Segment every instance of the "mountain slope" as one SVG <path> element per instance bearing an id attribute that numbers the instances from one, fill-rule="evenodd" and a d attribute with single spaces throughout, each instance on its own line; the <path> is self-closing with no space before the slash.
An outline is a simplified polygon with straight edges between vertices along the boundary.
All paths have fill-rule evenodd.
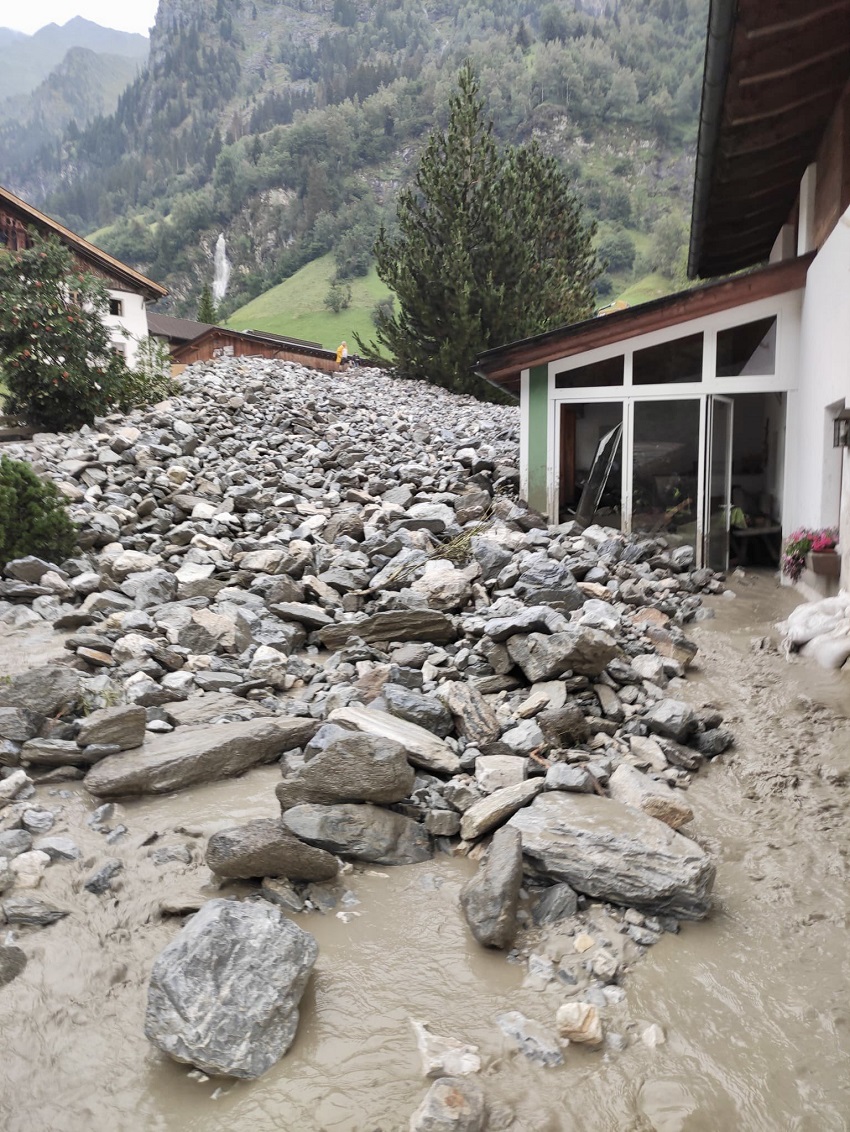
<path id="1" fill-rule="evenodd" d="M 390 296 L 390 292 L 378 278 L 374 266 L 365 277 L 351 280 L 349 306 L 335 314 L 324 307 L 325 297 L 331 285 L 335 269 L 333 256 L 325 255 L 308 264 L 282 283 L 264 293 L 237 310 L 227 319 L 226 325 L 239 330 L 251 329 L 292 336 L 321 343 L 328 348 L 334 348 L 345 339 L 353 353 L 355 333 L 368 340 L 373 334 L 372 310 L 379 301 Z"/>
<path id="2" fill-rule="evenodd" d="M 78 47 L 101 54 L 119 55 L 143 62 L 147 57 L 149 42 L 144 36 L 105 28 L 80 17 L 75 17 L 62 26 L 52 23 L 30 36 L 0 27 L 0 99 L 31 93 L 62 61 L 70 49 Z"/>
<path id="3" fill-rule="evenodd" d="M 148 68 L 121 97 L 115 115 L 94 123 L 18 173 L 23 192 L 79 231 L 97 231 L 102 246 L 169 285 L 173 311 L 193 313 L 202 284 L 210 280 L 215 239 L 223 230 L 234 267 L 225 313 L 289 277 L 306 263 L 333 250 L 341 276 L 368 269 L 369 250 L 381 220 L 391 220 L 396 190 L 409 181 L 427 130 L 444 116 L 448 93 L 465 56 L 475 63 L 501 141 L 536 141 L 561 160 L 585 202 L 587 214 L 605 223 L 609 240 L 631 228 L 644 236 L 652 259 L 658 223 L 669 218 L 685 232 L 708 0 L 558 0 L 543 7 L 531 0 L 432 0 L 426 8 L 417 0 L 161 0 Z M 640 255 L 640 275 L 656 266 Z M 672 282 L 671 255 L 665 254 L 665 274 Z"/>
<path id="4" fill-rule="evenodd" d="M 115 110 L 120 95 L 138 74 L 143 61 L 129 56 L 97 53 L 87 48 L 73 47 L 40 85 L 28 95 L 18 95 L 0 102 L 0 182 L 15 190 L 18 171 L 28 166 L 44 148 L 59 144 L 66 128 L 73 124 L 72 131 L 84 127 L 96 117 L 110 114 Z"/>

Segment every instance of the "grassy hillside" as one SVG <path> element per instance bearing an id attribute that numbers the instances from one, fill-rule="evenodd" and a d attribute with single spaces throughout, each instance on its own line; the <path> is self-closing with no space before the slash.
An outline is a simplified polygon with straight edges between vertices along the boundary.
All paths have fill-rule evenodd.
<path id="1" fill-rule="evenodd" d="M 324 347 L 335 348 L 343 338 L 353 350 L 355 332 L 368 339 L 373 331 L 371 312 L 378 301 L 389 295 L 389 291 L 379 279 L 373 267 L 367 276 L 350 280 L 352 296 L 350 306 L 338 314 L 328 311 L 323 304 L 335 271 L 333 255 L 328 254 L 311 262 L 282 283 L 267 291 L 233 313 L 224 324 L 238 330 L 250 329 L 292 336 L 321 342 Z"/>

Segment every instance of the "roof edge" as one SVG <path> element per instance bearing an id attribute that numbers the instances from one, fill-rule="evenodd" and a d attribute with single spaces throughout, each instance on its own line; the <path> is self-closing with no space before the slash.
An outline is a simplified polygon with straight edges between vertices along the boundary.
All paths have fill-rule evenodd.
<path id="1" fill-rule="evenodd" d="M 168 295 L 168 290 L 121 261 L 110 255 L 8 190 L 0 185 L 0 202 L 4 201 L 29 216 L 36 222 L 46 225 L 64 238 L 70 245 L 107 268 L 134 284 L 136 288 L 148 294 L 151 300 L 156 301 Z"/>
<path id="2" fill-rule="evenodd" d="M 693 279 L 700 275 L 703 237 L 716 157 L 719 141 L 723 107 L 728 81 L 733 38 L 738 12 L 738 0 L 711 0 L 708 24 L 693 196 L 691 229 L 687 270 L 688 278 Z"/>

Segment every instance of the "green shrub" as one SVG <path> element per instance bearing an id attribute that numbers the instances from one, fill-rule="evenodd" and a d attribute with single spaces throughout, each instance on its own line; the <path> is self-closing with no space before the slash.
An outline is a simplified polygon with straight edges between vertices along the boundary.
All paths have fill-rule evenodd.
<path id="1" fill-rule="evenodd" d="M 148 336 L 139 341 L 134 368 L 128 372 L 118 399 L 118 404 L 122 411 L 126 412 L 133 408 L 160 402 L 178 393 L 178 388 L 171 375 L 171 360 L 169 351 L 166 345 L 154 337 Z"/>
<path id="2" fill-rule="evenodd" d="M 5 411 L 22 417 L 40 430 L 61 431 L 89 423 L 121 399 L 130 376 L 123 359 L 114 352 L 101 313 L 108 308 L 109 296 L 101 280 L 79 271 L 68 248 L 53 239 L 43 240 L 33 233 L 31 248 L 0 256 L 0 350 L 8 393 Z"/>
<path id="3" fill-rule="evenodd" d="M 65 503 L 54 484 L 37 476 L 28 464 L 3 456 L 0 460 L 0 569 L 13 559 L 33 555 L 60 563 L 72 553 L 76 542 L 76 530 L 67 513 Z"/>

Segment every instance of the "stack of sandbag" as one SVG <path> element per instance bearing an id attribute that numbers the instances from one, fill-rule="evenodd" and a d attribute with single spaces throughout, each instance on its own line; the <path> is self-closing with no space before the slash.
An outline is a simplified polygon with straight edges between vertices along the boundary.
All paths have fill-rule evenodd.
<path id="1" fill-rule="evenodd" d="M 797 607 L 784 622 L 779 623 L 777 627 L 783 634 L 786 653 L 799 649 L 803 656 L 813 659 L 825 669 L 839 669 L 850 659 L 850 594 L 842 590 L 837 596 L 803 604 Z"/>

